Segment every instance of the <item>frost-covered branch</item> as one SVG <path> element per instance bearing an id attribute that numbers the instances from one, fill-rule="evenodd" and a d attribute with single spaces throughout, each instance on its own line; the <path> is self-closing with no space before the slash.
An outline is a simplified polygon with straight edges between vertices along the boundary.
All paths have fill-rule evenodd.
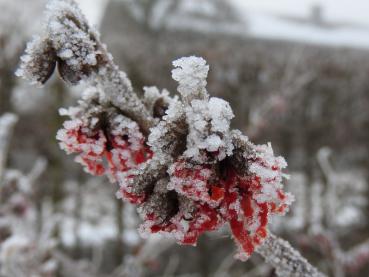
<path id="1" fill-rule="evenodd" d="M 0 276 L 51 276 L 55 273 L 57 266 L 56 262 L 50 255 L 56 243 L 51 239 L 50 230 L 42 230 L 40 239 L 35 233 L 35 208 L 32 201 L 34 196 L 34 187 L 37 180 L 46 168 L 46 161 L 43 159 L 38 159 L 29 174 L 25 175 L 20 171 L 13 169 L 5 169 L 5 161 L 14 126 L 17 121 L 17 117 L 12 114 L 5 114 L 0 119 L 0 156 L 1 160 L 0 197 Z M 50 220 L 50 224 L 54 221 Z"/>
<path id="2" fill-rule="evenodd" d="M 12 114 L 5 114 L 0 117 L 0 185 L 4 173 L 8 151 L 12 134 L 13 129 L 17 121 L 18 120 L 16 115 Z"/>
<path id="3" fill-rule="evenodd" d="M 292 248 L 292 246 L 286 241 L 271 234 L 270 234 L 263 245 L 258 248 L 257 252 L 265 258 L 267 262 L 271 264 L 276 270 L 277 276 L 295 276 L 293 277 L 302 276 L 324 276 L 304 258 L 303 258 L 299 252 Z"/>
<path id="4" fill-rule="evenodd" d="M 40 36 L 35 37 L 27 46 L 26 53 L 22 58 L 23 63 L 16 74 L 25 78 L 35 84 L 44 84 L 50 77 L 53 73 L 56 67 L 61 77 L 67 82 L 74 85 L 84 81 L 88 82 L 102 88 L 106 97 L 105 101 L 110 103 L 115 106 L 123 113 L 136 121 L 146 134 L 149 128 L 153 126 L 153 119 L 141 101 L 134 92 L 131 83 L 127 78 L 125 73 L 119 70 L 113 61 L 112 57 L 107 51 L 105 45 L 100 42 L 98 32 L 88 24 L 85 18 L 74 1 L 68 1 L 52 0 L 47 4 L 46 21 L 43 32 Z"/>
<path id="5" fill-rule="evenodd" d="M 49 79 L 56 66 L 62 79 L 71 84 L 87 82 L 90 86 L 83 94 L 76 107 L 60 110 L 61 115 L 69 117 L 57 135 L 61 148 L 69 154 L 76 154 L 76 162 L 82 164 L 86 172 L 99 176 L 106 175 L 110 181 L 121 185 L 117 196 L 135 205 L 143 220 L 139 230 L 142 236 L 158 233 L 174 238 L 179 244 L 196 245 L 199 236 L 206 232 L 216 230 L 227 223 L 238 247 L 237 259 L 247 260 L 257 248 L 283 275 L 312 276 L 319 273 L 285 242 L 268 233 L 267 225 L 272 216 L 285 215 L 294 197 L 283 190 L 284 169 L 287 165 L 283 157 L 275 157 L 271 144 L 255 145 L 238 130 L 231 130 L 230 125 L 234 115 L 229 103 L 221 99 L 209 96 L 206 87 L 209 68 L 204 59 L 192 56 L 174 61 L 173 79 L 178 82 L 178 96 L 170 97 L 168 93 L 154 88 L 145 88 L 145 94 L 141 99 L 133 90 L 130 82 L 124 73 L 120 71 L 99 39 L 99 34 L 89 26 L 73 0 L 51 0 L 47 8 L 47 18 L 43 34 L 28 45 L 18 74 L 34 83 L 43 84 Z"/>

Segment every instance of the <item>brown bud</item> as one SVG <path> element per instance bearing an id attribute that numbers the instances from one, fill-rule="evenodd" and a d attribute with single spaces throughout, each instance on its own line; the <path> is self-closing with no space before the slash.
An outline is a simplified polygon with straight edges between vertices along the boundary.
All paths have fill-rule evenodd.
<path id="1" fill-rule="evenodd" d="M 166 111 L 168 108 L 168 103 L 161 97 L 156 100 L 153 107 L 153 116 L 156 118 L 160 118 L 164 116 Z"/>
<path id="2" fill-rule="evenodd" d="M 25 69 L 30 72 L 31 72 L 35 79 L 38 83 L 45 84 L 49 79 L 52 75 L 55 69 L 56 63 L 56 55 L 54 50 L 49 40 L 45 39 L 46 40 L 39 40 L 36 45 L 33 46 L 33 53 L 31 53 L 33 59 L 29 63 L 25 63 Z"/>
<path id="3" fill-rule="evenodd" d="M 58 64 L 58 71 L 61 78 L 66 82 L 70 84 L 75 85 L 79 83 L 79 82 L 82 78 L 82 74 L 79 72 L 73 69 L 64 61 L 63 60 L 59 60 L 57 64 Z"/>

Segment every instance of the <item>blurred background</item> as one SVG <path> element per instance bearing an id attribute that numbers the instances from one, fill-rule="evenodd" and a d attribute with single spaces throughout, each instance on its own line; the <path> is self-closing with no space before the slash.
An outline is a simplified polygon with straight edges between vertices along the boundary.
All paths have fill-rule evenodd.
<path id="1" fill-rule="evenodd" d="M 170 77 L 171 61 L 182 56 L 195 55 L 204 57 L 210 65 L 209 92 L 230 102 L 236 116 L 232 123 L 257 143 L 272 142 L 276 154 L 284 156 L 289 164 L 288 172 L 291 176 L 286 189 L 295 194 L 296 200 L 287 216 L 275 219 L 271 225 L 273 231 L 289 241 L 313 264 L 329 276 L 369 276 L 369 238 L 368 205 L 369 187 L 369 2 L 365 0 L 256 0 L 78 0 L 91 23 L 96 25 L 116 62 L 128 75 L 137 91 L 142 91 L 143 86 L 155 85 L 174 93 L 177 85 Z M 40 29 L 45 0 L 0 0 L 0 135 L 0 276 L 180 276 L 192 277 L 275 276 L 274 271 L 255 253 L 246 264 L 233 259 L 235 248 L 227 229 L 204 235 L 196 248 L 179 246 L 172 241 L 154 236 L 144 241 L 135 230 L 140 222 L 134 207 L 115 199 L 117 187 L 104 178 L 95 178 L 84 173 L 81 167 L 59 149 L 55 136 L 63 121 L 58 114 L 58 108 L 72 106 L 80 96 L 80 88 L 66 88 L 56 77 L 43 88 L 32 87 L 15 78 L 14 73 L 26 43 Z"/>

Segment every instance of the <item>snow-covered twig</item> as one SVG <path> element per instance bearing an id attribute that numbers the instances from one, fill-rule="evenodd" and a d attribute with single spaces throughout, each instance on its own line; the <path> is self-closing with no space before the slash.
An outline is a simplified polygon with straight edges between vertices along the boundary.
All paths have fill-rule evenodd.
<path id="1" fill-rule="evenodd" d="M 47 163 L 46 159 L 42 158 L 38 158 L 35 162 L 34 166 L 33 167 L 29 173 L 27 174 L 27 178 L 32 186 L 36 185 L 35 184 L 35 183 L 45 171 L 48 163 Z"/>
<path id="2" fill-rule="evenodd" d="M 16 115 L 8 113 L 9 114 L 5 114 L 0 117 L 0 184 L 4 173 L 8 151 L 12 134 L 13 129 L 17 121 L 18 120 Z"/>
<path id="3" fill-rule="evenodd" d="M 299 252 L 294 249 L 288 242 L 271 234 L 270 234 L 263 245 L 258 248 L 257 252 L 261 255 L 276 269 L 276 273 L 280 276 L 325 276 L 311 265 L 306 259 L 301 256 Z"/>
<path id="4" fill-rule="evenodd" d="M 51 231 L 46 228 L 40 232 L 42 237 L 36 238 L 40 234 L 35 235 L 33 216 L 34 208 L 31 199 L 34 195 L 34 187 L 37 180 L 46 168 L 46 161 L 43 159 L 38 159 L 28 175 L 24 175 L 19 170 L 5 169 L 6 158 L 12 134 L 13 127 L 17 121 L 17 117 L 12 114 L 5 114 L 0 119 L 0 156 L 1 162 L 0 175 L 0 222 L 0 276 L 27 276 L 31 275 L 40 276 L 50 276 L 54 274 L 57 266 L 55 262 L 50 255 L 55 245 L 50 235 Z M 53 227 L 53 222 L 51 219 L 46 227 Z"/>
<path id="5" fill-rule="evenodd" d="M 57 65 L 60 76 L 67 82 L 72 84 L 76 84 L 83 80 L 89 79 L 102 88 L 106 95 L 107 99 L 123 113 L 136 121 L 142 129 L 145 134 L 153 124 L 153 119 L 141 101 L 134 92 L 130 81 L 124 72 L 120 71 L 113 61 L 112 57 L 107 51 L 105 45 L 100 42 L 98 32 L 88 24 L 86 19 L 74 1 L 67 1 L 53 0 L 48 3 L 46 16 L 47 20 L 46 27 L 43 34 L 27 44 L 26 55 L 22 57 L 23 62 L 21 67 L 16 74 L 24 77 L 35 84 L 44 84 L 50 77 Z"/>

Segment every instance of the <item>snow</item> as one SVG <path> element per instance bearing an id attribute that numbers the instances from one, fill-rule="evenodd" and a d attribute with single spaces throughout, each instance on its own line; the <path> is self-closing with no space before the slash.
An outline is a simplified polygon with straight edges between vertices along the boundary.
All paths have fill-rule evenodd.
<path id="1" fill-rule="evenodd" d="M 196 96 L 203 98 L 207 97 L 206 87 L 207 83 L 206 79 L 208 75 L 209 67 L 204 59 L 198 57 L 192 56 L 178 59 L 173 62 L 173 66 L 176 68 L 172 70 L 172 78 L 179 83 L 178 90 L 184 100 L 190 100 Z"/>
<path id="2" fill-rule="evenodd" d="M 215 132 L 225 132 L 229 130 L 229 128 L 230 120 L 235 117 L 234 116 L 233 112 L 228 102 L 227 102 L 222 99 L 214 97 L 211 97 L 208 104 L 212 115 L 212 122 L 211 120 L 212 127 L 212 131 Z"/>
<path id="3" fill-rule="evenodd" d="M 229 132 L 231 119 L 234 117 L 232 110 L 227 102 L 221 99 L 213 97 L 208 100 L 192 100 L 191 106 L 186 109 L 187 121 L 189 128 L 189 134 L 187 140 L 187 149 L 184 154 L 187 158 L 191 158 L 197 161 L 203 161 L 208 158 L 203 155 L 201 150 L 207 150 L 208 152 L 217 153 L 216 155 L 217 159 L 222 160 L 227 156 L 232 155 L 233 146 L 230 142 Z"/>
<path id="4" fill-rule="evenodd" d="M 73 51 L 69 49 L 64 49 L 58 53 L 58 56 L 63 59 L 67 59 L 73 57 Z"/>
<path id="5" fill-rule="evenodd" d="M 268 0 L 252 1 L 232 0 L 240 14 L 247 28 L 244 34 L 254 37 L 302 42 L 334 46 L 365 48 L 369 48 L 369 22 L 367 12 L 369 6 L 369 2 L 364 0 L 345 0 L 341 1 L 321 0 L 301 0 L 297 6 L 295 0 L 282 0 L 274 1 Z M 300 24 L 280 18 L 283 16 L 293 17 L 305 19 L 311 16 L 312 7 L 318 5 L 322 8 L 324 20 L 328 22 L 339 23 L 343 25 L 336 28 L 324 28 L 310 24 Z"/>
<path id="6" fill-rule="evenodd" d="M 274 1 L 270 0 L 254 1 L 232 0 L 230 4 L 235 10 L 238 17 L 232 22 L 217 20 L 209 20 L 205 17 L 211 14 L 211 11 L 207 12 L 207 8 L 202 6 L 204 2 L 184 1 L 186 4 L 182 6 L 180 12 L 174 15 L 169 14 L 166 20 L 167 28 L 178 30 L 190 30 L 202 33 L 213 33 L 230 34 L 245 37 L 252 37 L 276 40 L 283 40 L 342 47 L 369 48 L 369 20 L 366 12 L 369 7 L 369 2 L 362 0 L 351 1 L 347 0 L 341 1 L 339 3 L 328 0 L 313 1 L 311 0 L 302 0 L 297 6 L 294 0 L 282 0 Z M 315 4 L 319 4 L 322 9 L 322 15 L 323 21 L 328 26 L 320 26 L 311 22 L 312 18 L 312 7 L 319 7 Z M 191 16 L 195 10 L 202 11 L 204 16 L 199 16 L 195 17 Z"/>
<path id="7" fill-rule="evenodd" d="M 231 0 L 238 8 L 238 10 L 243 11 L 262 12 L 295 16 L 307 16 L 310 12 L 311 7 L 318 5 L 322 7 L 324 11 L 324 15 L 328 20 L 337 21 L 343 21 L 361 24 L 369 24 L 369 19 L 368 15 L 369 3 L 367 0 L 342 0 L 338 1 L 332 0 L 299 0 L 297 5 L 295 0 L 261 0 L 255 1 Z"/>
<path id="8" fill-rule="evenodd" d="M 271 39 L 275 39 L 288 40 L 318 44 L 337 46 L 350 46 L 362 48 L 369 48 L 369 26 L 368 29 L 349 27 L 344 27 L 333 29 L 327 29 L 316 26 L 299 24 L 290 22 L 277 17 L 262 13 L 250 13 L 246 15 L 248 26 L 248 32 L 250 36 Z"/>

